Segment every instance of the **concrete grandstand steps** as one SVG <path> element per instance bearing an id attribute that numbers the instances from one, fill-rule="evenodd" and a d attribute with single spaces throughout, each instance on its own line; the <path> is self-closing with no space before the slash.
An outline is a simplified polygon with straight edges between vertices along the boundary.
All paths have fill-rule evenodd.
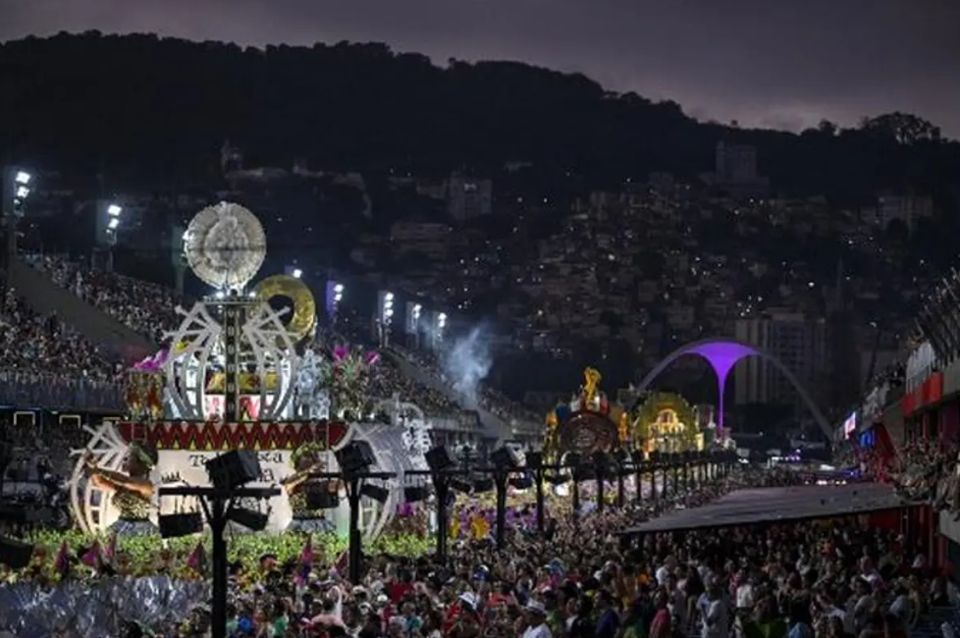
<path id="1" fill-rule="evenodd" d="M 24 302 L 36 312 L 47 315 L 55 313 L 58 319 L 98 346 L 104 354 L 127 361 L 137 360 L 155 352 L 157 345 L 109 315 L 54 283 L 47 274 L 38 270 L 18 259 L 10 267 L 11 281 L 17 295 L 23 298 Z"/>
<path id="2" fill-rule="evenodd" d="M 476 412 L 485 431 L 485 436 L 500 441 L 507 441 L 513 438 L 511 426 L 505 420 L 477 405 L 467 405 L 459 394 L 449 385 L 444 383 L 433 374 L 425 370 L 396 350 L 388 348 L 383 351 L 384 355 L 390 358 L 402 374 L 422 385 L 435 390 L 441 393 L 464 410 Z"/>

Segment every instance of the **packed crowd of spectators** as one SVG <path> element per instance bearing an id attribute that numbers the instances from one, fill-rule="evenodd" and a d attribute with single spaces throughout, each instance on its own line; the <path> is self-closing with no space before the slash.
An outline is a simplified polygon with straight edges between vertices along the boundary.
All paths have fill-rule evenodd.
<path id="1" fill-rule="evenodd" d="M 42 316 L 32 311 L 12 289 L 7 289 L 0 307 L 0 400 L 19 405 L 44 405 L 50 407 L 107 407 L 120 405 L 122 394 L 118 377 L 120 368 L 88 341 L 59 321 L 56 315 Z"/>
<path id="2" fill-rule="evenodd" d="M 508 513 L 507 550 L 498 552 L 488 532 L 457 537 L 445 565 L 428 556 L 370 555 L 361 582 L 349 582 L 337 557 L 311 554 L 279 563 L 275 555 L 263 554 L 257 564 L 231 564 L 227 634 L 233 638 L 257 637 L 462 638 L 669 638 L 698 635 L 702 638 L 905 637 L 929 609 L 955 603 L 956 594 L 943 576 L 930 569 L 915 545 L 892 530 L 872 527 L 853 517 L 847 519 L 645 535 L 640 541 L 624 546 L 616 532 L 659 513 L 663 507 L 700 505 L 735 487 L 783 483 L 783 475 L 735 474 L 723 483 L 701 487 L 670 500 L 570 515 L 569 506 L 551 501 L 543 535 L 537 533 L 529 505 L 516 506 Z M 182 624 L 150 635 L 195 638 L 209 635 L 209 609 L 199 605 Z M 158 569 L 182 559 L 165 550 Z M 458 508 L 479 509 L 477 502 L 461 502 Z M 142 636 L 141 628 L 131 627 L 129 636 Z"/>
<path id="3" fill-rule="evenodd" d="M 864 526 L 852 519 L 830 525 L 812 523 L 647 536 L 640 546 L 623 549 L 615 532 L 653 513 L 646 507 L 592 512 L 575 520 L 569 516 L 550 517 L 544 537 L 518 524 L 510 530 L 508 551 L 498 552 L 488 538 L 457 543 L 446 567 L 424 557 L 376 556 L 362 584 L 347 584 L 336 570 L 317 569 L 304 588 L 290 584 L 297 565 L 262 564 L 252 596 L 239 596 L 233 601 L 231 627 L 234 636 L 317 636 L 404 637 L 605 638 L 699 636 L 703 638 L 849 636 L 869 637 L 907 636 L 910 627 L 929 606 L 948 604 L 947 580 L 931 572 L 896 533 Z M 687 507 L 714 498 L 723 488 L 705 488 L 685 499 Z"/>
<path id="4" fill-rule="evenodd" d="M 85 268 L 80 262 L 73 262 L 60 255 L 33 255 L 28 257 L 29 264 L 49 274 L 56 284 L 70 291 L 78 297 L 96 307 L 137 332 L 157 343 L 161 342 L 165 331 L 173 330 L 180 321 L 174 308 L 181 302 L 172 290 L 160 285 L 105 271 L 95 271 Z"/>
<path id="5" fill-rule="evenodd" d="M 450 416 L 460 411 L 460 406 L 448 398 L 445 394 L 405 376 L 397 367 L 389 357 L 381 357 L 372 374 L 370 390 L 371 396 L 382 398 L 388 398 L 399 395 L 400 400 L 413 402 L 422 409 L 427 416 Z"/>
<path id="6" fill-rule="evenodd" d="M 615 532 L 658 513 L 663 506 L 697 506 L 741 485 L 783 484 L 785 474 L 735 474 L 723 484 L 705 486 L 665 502 L 581 512 L 575 519 L 563 505 L 551 501 L 544 535 L 537 534 L 529 505 L 517 506 L 508 512 L 507 551 L 497 551 L 488 533 L 455 540 L 446 565 L 426 557 L 370 555 L 362 582 L 349 583 L 336 557 L 317 555 L 279 563 L 274 555 L 264 554 L 257 565 L 231 565 L 228 635 L 234 638 L 255 637 L 288 638 L 307 636 L 377 638 L 501 637 L 506 638 L 673 638 L 684 635 L 705 638 L 906 637 L 927 609 L 949 605 L 956 596 L 945 577 L 930 568 L 909 541 L 891 530 L 874 528 L 853 517 L 828 524 L 813 522 L 646 535 L 637 543 L 624 547 Z M 181 625 L 152 635 L 197 637 L 209 635 L 209 609 L 200 605 Z M 476 502 L 459 504 L 469 512 L 481 509 Z M 160 567 L 177 559 L 165 551 Z M 140 628 L 132 627 L 128 636 L 141 636 Z"/>
<path id="7" fill-rule="evenodd" d="M 905 444 L 900 451 L 900 455 L 895 466 L 890 473 L 891 481 L 904 496 L 913 500 L 929 502 L 939 509 L 950 510 L 956 514 L 960 514 L 960 491 L 958 491 L 958 449 L 943 449 L 938 443 L 924 440 Z"/>

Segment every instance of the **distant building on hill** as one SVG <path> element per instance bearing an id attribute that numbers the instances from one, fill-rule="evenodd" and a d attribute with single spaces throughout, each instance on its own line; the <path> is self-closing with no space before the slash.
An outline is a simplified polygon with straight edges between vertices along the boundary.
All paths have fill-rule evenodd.
<path id="1" fill-rule="evenodd" d="M 766 195 L 769 189 L 769 179 L 758 174 L 757 148 L 751 145 L 735 144 L 720 139 L 715 148 L 715 165 L 714 172 L 703 176 L 705 181 L 716 190 L 739 196 L 759 196 Z"/>
<path id="2" fill-rule="evenodd" d="M 493 198 L 492 193 L 493 187 L 491 179 L 476 179 L 453 173 L 449 179 L 447 185 L 446 201 L 448 213 L 452 219 L 461 222 L 478 217 L 486 216 L 492 213 Z"/>
<path id="3" fill-rule="evenodd" d="M 823 372 L 827 366 L 827 326 L 824 320 L 810 320 L 803 313 L 780 309 L 773 309 L 757 317 L 737 319 L 735 326 L 735 335 L 737 340 L 754 346 L 776 358 L 796 376 L 802 386 L 816 399 L 820 392 Z M 737 405 L 756 403 L 779 403 L 796 404 L 798 397 L 789 380 L 769 361 L 760 357 L 750 357 L 739 363 L 735 369 L 735 395 Z"/>

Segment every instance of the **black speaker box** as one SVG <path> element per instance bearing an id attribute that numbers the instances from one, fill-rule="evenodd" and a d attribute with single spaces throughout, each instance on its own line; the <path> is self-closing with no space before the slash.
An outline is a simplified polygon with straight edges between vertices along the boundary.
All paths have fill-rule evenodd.
<path id="1" fill-rule="evenodd" d="M 258 456 L 255 451 L 245 450 L 234 450 L 211 459 L 204 464 L 213 486 L 219 489 L 231 489 L 259 479 L 261 472 Z"/>

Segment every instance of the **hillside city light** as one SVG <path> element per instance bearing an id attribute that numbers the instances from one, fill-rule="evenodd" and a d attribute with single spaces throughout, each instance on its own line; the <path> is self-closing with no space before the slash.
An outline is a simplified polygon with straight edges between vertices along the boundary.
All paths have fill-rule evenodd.
<path id="1" fill-rule="evenodd" d="M 29 173 L 22 171 L 18 171 L 15 176 L 15 183 L 22 185 L 27 185 L 30 181 L 32 177 Z"/>

